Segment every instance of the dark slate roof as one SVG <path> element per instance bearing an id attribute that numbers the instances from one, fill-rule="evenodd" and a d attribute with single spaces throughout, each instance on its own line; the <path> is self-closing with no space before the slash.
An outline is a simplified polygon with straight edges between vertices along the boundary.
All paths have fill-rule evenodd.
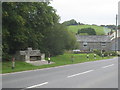
<path id="1" fill-rule="evenodd" d="M 84 35 L 86 36 L 82 35 L 76 35 L 77 41 L 82 42 L 111 42 L 110 39 L 111 38 L 107 35 Z"/>

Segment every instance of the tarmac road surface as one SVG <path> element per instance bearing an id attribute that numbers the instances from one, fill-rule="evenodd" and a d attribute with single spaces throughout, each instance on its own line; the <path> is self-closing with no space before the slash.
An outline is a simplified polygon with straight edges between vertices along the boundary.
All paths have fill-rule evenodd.
<path id="1" fill-rule="evenodd" d="M 69 65 L 62 66 L 50 68 L 36 70 L 30 71 L 16 72 L 18 73 L 4 74 L 2 76 L 2 88 L 21 88 L 25 89 L 34 88 L 118 88 L 118 57 L 116 57 L 116 58 L 104 60 L 94 61 L 82 63 Z"/>

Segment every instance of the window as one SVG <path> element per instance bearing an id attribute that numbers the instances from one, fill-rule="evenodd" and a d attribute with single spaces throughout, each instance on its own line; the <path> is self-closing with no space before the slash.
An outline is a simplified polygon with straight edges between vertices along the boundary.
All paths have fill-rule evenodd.
<path id="1" fill-rule="evenodd" d="M 87 42 L 84 42 L 83 45 L 85 47 L 87 47 Z"/>
<path id="2" fill-rule="evenodd" d="M 103 42 L 102 41 L 101 46 L 105 47 L 106 46 L 106 42 Z"/>

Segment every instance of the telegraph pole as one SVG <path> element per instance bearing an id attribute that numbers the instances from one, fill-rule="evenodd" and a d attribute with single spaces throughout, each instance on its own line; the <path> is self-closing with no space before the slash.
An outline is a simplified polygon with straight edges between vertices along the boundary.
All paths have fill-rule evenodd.
<path id="1" fill-rule="evenodd" d="M 117 25 L 118 15 L 116 13 L 116 28 L 115 41 L 115 52 L 117 52 L 117 29 L 118 29 Z"/>

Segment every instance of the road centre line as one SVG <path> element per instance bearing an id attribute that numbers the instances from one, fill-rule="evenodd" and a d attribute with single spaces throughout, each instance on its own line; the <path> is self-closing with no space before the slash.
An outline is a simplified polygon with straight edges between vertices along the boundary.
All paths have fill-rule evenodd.
<path id="1" fill-rule="evenodd" d="M 110 64 L 112 65 L 108 65 L 101 68 L 105 68 L 109 67 L 114 66 L 114 64 Z"/>
<path id="2" fill-rule="evenodd" d="M 43 85 L 48 84 L 48 82 L 44 82 L 44 83 L 39 84 L 27 87 L 26 89 L 38 87 Z"/>
<path id="3" fill-rule="evenodd" d="M 80 75 L 88 73 L 93 71 L 95 70 L 90 70 L 88 71 L 87 71 L 80 73 L 68 76 L 66 77 L 69 78 Z"/>

